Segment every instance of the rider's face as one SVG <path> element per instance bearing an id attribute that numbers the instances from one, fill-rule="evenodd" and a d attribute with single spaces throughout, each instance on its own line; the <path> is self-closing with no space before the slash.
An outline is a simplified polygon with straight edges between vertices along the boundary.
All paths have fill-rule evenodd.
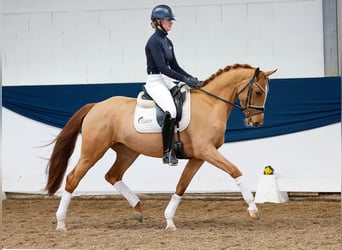
<path id="1" fill-rule="evenodd" d="M 168 32 L 172 29 L 173 21 L 171 20 L 166 19 L 162 19 L 161 22 L 162 27 L 164 28 L 166 32 Z"/>

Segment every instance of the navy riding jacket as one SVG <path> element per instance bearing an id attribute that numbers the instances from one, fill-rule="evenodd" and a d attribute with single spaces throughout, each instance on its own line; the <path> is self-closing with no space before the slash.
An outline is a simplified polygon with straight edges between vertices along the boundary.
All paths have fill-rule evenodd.
<path id="1" fill-rule="evenodd" d="M 183 70 L 179 65 L 176 59 L 174 52 L 173 45 L 172 41 L 168 38 L 166 33 L 159 29 L 156 29 L 155 33 L 150 37 L 145 47 L 145 51 L 147 62 L 147 74 L 157 74 L 161 73 L 171 78 L 179 81 L 183 81 L 187 77 L 193 77 Z"/>

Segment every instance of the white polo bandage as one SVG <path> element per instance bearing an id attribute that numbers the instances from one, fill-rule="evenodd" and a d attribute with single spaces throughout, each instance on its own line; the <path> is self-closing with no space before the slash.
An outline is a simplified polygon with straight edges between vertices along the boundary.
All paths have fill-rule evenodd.
<path id="1" fill-rule="evenodd" d="M 244 199 L 247 203 L 248 204 L 254 203 L 254 199 L 253 195 L 250 190 L 248 186 L 246 184 L 244 180 L 243 176 L 240 176 L 235 179 L 236 183 L 240 190 Z"/>
<path id="2" fill-rule="evenodd" d="M 123 181 L 119 181 L 114 184 L 114 188 L 123 196 L 124 196 L 131 206 L 132 207 L 134 208 L 140 201 L 140 200 L 126 185 Z"/>
<path id="3" fill-rule="evenodd" d="M 66 218 L 67 212 L 72 196 L 72 194 L 66 191 L 64 191 L 62 195 L 58 209 L 56 213 L 56 217 L 58 221 L 64 221 Z"/>
<path id="4" fill-rule="evenodd" d="M 180 202 L 182 197 L 174 193 L 166 209 L 165 210 L 164 214 L 166 219 L 171 219 L 173 218 L 177 208 Z"/>

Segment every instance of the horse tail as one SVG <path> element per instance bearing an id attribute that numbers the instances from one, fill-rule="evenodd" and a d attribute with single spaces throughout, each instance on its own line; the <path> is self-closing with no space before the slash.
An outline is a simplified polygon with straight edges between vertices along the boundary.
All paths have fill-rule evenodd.
<path id="1" fill-rule="evenodd" d="M 52 143 L 56 142 L 47 166 L 48 172 L 48 180 L 45 188 L 48 192 L 49 195 L 53 195 L 59 188 L 60 186 L 66 171 L 69 159 L 73 153 L 78 135 L 80 133 L 82 124 L 84 118 L 91 109 L 95 104 L 91 103 L 83 106 L 72 116 L 56 138 Z"/>

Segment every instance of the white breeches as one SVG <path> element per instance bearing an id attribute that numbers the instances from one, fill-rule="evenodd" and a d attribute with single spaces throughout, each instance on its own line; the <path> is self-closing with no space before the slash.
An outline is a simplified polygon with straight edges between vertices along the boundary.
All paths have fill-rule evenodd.
<path id="1" fill-rule="evenodd" d="M 172 81 L 172 79 L 162 74 L 154 74 L 152 75 L 148 75 L 147 80 L 145 86 L 146 90 L 148 93 L 153 99 L 161 108 L 164 112 L 168 111 L 170 113 L 171 117 L 172 118 L 176 118 L 177 113 L 175 105 L 171 94 L 169 90 L 175 86 L 177 85 Z"/>

